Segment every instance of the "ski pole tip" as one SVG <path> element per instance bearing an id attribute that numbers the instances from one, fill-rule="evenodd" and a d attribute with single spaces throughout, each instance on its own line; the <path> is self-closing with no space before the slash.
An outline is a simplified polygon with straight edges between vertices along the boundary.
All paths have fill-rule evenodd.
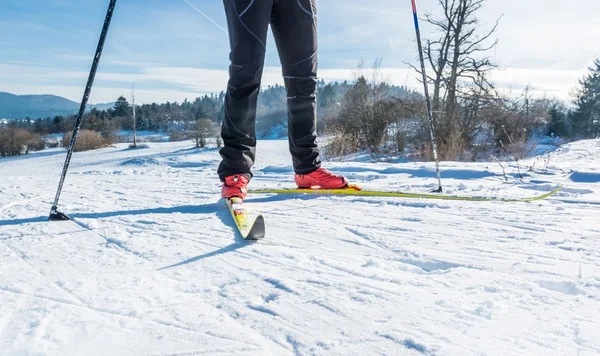
<path id="1" fill-rule="evenodd" d="M 53 206 L 49 215 L 48 220 L 51 221 L 67 221 L 71 220 L 69 216 L 65 214 L 58 211 L 56 206 Z"/>

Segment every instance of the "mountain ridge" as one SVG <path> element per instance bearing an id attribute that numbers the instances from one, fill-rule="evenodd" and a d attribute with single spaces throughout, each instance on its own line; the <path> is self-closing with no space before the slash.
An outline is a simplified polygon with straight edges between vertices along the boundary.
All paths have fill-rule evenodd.
<path id="1" fill-rule="evenodd" d="M 0 118 L 13 119 L 22 119 L 29 117 L 33 119 L 40 118 L 74 114 L 79 110 L 81 104 L 59 96 L 49 94 L 37 95 L 17 95 L 6 92 L 0 92 Z M 106 103 L 104 104 L 89 105 L 93 108 L 97 108 L 103 110 L 114 106 L 114 103 Z"/>

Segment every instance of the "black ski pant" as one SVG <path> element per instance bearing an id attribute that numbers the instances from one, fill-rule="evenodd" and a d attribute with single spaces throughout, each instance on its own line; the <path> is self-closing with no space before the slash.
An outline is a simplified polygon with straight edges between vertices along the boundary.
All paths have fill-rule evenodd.
<path id="1" fill-rule="evenodd" d="M 292 155 L 294 169 L 297 174 L 309 174 L 320 167 L 320 156 L 316 141 L 316 94 L 317 72 L 317 23 L 316 0 L 224 0 L 231 48 L 229 73 L 230 77 L 225 98 L 222 131 L 224 146 L 220 151 L 222 158 L 218 173 L 221 180 L 230 175 L 240 174 L 252 177 L 251 168 L 255 162 L 256 144 L 255 124 L 257 108 L 257 100 L 260 89 L 264 63 L 268 28 L 270 23 L 273 32 L 282 66 L 285 85 L 287 92 L 289 147 Z"/>

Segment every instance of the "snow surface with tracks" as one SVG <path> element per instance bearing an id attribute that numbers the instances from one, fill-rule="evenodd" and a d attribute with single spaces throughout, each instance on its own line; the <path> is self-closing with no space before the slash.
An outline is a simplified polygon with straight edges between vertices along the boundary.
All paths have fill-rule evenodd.
<path id="1" fill-rule="evenodd" d="M 268 237 L 257 243 L 243 241 L 235 232 L 224 204 L 219 199 L 220 186 L 215 171 L 220 158 L 216 149 L 192 150 L 189 143 L 151 143 L 147 149 L 129 150 L 123 145 L 74 155 L 59 208 L 73 217 L 73 221 L 48 223 L 47 219 L 66 152 L 60 148 L 17 158 L 0 159 L 0 355 L 546 355 L 600 355 L 600 140 L 589 140 L 565 145 L 547 157 L 530 158 L 523 166 L 536 162 L 536 169 L 518 181 L 515 163 L 506 168 L 509 182 L 504 182 L 499 164 L 442 162 L 445 192 L 458 195 L 522 197 L 544 193 L 561 184 L 565 187 L 557 196 L 534 203 L 464 202 L 386 198 L 255 195 L 246 200 L 253 210 L 265 214 Z M 432 163 L 376 163 L 356 162 L 328 162 L 325 166 L 370 189 L 426 192 L 437 185 Z M 293 187 L 292 167 L 286 140 L 260 141 L 252 188 Z"/>

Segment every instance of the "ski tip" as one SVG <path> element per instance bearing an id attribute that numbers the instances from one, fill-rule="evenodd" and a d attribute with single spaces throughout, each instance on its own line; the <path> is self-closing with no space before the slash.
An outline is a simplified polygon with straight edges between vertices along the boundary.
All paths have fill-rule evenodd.
<path id="1" fill-rule="evenodd" d="M 264 217 L 262 215 L 258 215 L 247 237 L 246 236 L 246 240 L 250 240 L 255 241 L 260 240 L 264 238 L 266 234 L 266 229 Z"/>

